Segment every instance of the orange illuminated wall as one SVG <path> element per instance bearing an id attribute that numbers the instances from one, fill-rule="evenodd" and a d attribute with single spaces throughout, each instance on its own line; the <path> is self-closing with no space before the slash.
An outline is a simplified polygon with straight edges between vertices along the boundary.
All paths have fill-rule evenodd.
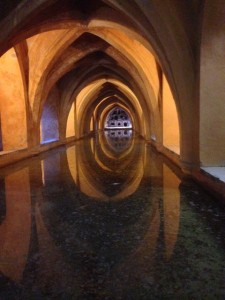
<path id="1" fill-rule="evenodd" d="M 168 83 L 166 79 L 165 75 L 163 75 L 163 145 L 167 148 L 178 154 L 180 153 L 180 138 L 179 127 L 177 111 L 175 104 L 175 102 Z"/>
<path id="2" fill-rule="evenodd" d="M 3 150 L 14 150 L 28 147 L 27 146 L 27 135 L 26 112 L 23 83 L 21 73 L 16 54 L 12 47 L 10 50 L 0 57 L 0 108 L 1 120 L 2 138 Z"/>
<path id="3" fill-rule="evenodd" d="M 66 136 L 67 137 L 75 136 L 75 113 L 74 102 L 71 107 L 67 121 Z"/>

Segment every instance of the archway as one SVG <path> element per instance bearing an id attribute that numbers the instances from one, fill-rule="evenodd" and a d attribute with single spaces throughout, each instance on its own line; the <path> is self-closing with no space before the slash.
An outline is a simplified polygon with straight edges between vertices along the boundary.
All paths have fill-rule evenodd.
<path id="1" fill-rule="evenodd" d="M 118 106 L 116 106 L 110 111 L 106 117 L 105 123 L 104 125 L 104 129 L 123 129 L 121 128 L 127 129 L 127 128 L 131 129 L 132 127 L 132 121 L 129 115 L 125 110 Z"/>
<path id="2" fill-rule="evenodd" d="M 127 70 L 131 78 L 126 77 L 120 70 L 114 76 L 120 75 L 119 81 L 129 87 L 139 100 L 143 113 L 139 117 L 143 119 L 145 123 L 150 122 L 151 126 L 145 125 L 143 135 L 147 140 L 156 139 L 156 146 L 161 151 L 163 146 L 163 126 L 160 100 L 162 93 L 161 79 L 164 73 L 169 84 L 176 106 L 180 128 L 180 164 L 189 172 L 198 165 L 198 121 L 197 116 L 198 112 L 194 95 L 195 89 L 194 83 L 195 75 L 192 53 L 186 32 L 182 26 L 175 26 L 175 22 L 171 22 L 179 7 L 176 3 L 171 4 L 171 9 L 167 9 L 169 4 L 149 1 L 147 8 L 137 1 L 134 9 L 130 2 L 121 4 L 117 1 L 93 1 L 92 5 L 87 7 L 80 2 L 70 6 L 68 2 L 59 5 L 58 1 L 47 2 L 43 0 L 39 4 L 30 3 L 26 11 L 23 1 L 16 14 L 12 11 L 9 17 L 16 20 L 15 24 L 7 28 L 3 26 L 4 32 L 1 36 L 2 46 L 0 50 L 3 52 L 11 46 L 23 41 L 27 46 L 27 50 L 24 48 L 29 59 L 23 66 L 28 78 L 29 112 L 29 121 L 31 125 L 28 129 L 30 137 L 38 135 L 40 127 L 41 112 L 52 86 L 56 85 L 60 87 L 61 97 L 59 111 L 59 134 L 61 142 L 65 137 L 66 127 L 63 123 L 67 118 L 71 104 L 65 103 L 65 98 L 71 99 L 70 94 L 77 95 L 82 86 L 78 81 L 81 80 L 80 73 L 84 76 L 90 76 L 89 72 L 84 73 L 80 64 L 78 69 L 74 60 L 70 66 L 76 75 L 77 80 L 72 84 L 70 92 L 65 92 L 63 78 L 69 72 L 68 64 L 72 57 L 81 57 L 84 53 L 78 49 L 84 49 L 88 39 L 83 39 L 82 44 L 76 45 L 75 41 L 85 33 L 89 33 L 98 37 L 106 42 L 102 47 L 107 51 L 114 53 L 115 62 Z M 38 149 L 39 139 L 33 139 L 31 147 Z M 133 88 L 135 83 L 143 95 L 137 95 Z M 101 77 L 107 80 L 108 76 L 113 76 L 108 70 Z M 102 69 L 107 69 L 107 62 L 102 59 L 101 64 Z M 164 18 L 159 22 L 159 14 Z M 76 132 L 75 128 L 75 137 L 80 137 Z M 55 13 L 53 19 L 52 14 L 53 8 Z M 35 12 L 35 19 L 31 18 Z M 119 61 L 119 56 L 124 58 Z"/>

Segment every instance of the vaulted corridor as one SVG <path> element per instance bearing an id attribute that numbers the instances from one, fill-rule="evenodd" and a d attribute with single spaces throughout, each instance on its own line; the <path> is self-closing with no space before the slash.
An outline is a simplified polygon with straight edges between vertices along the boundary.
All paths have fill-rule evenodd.
<path id="1" fill-rule="evenodd" d="M 41 152 L 87 135 L 94 131 L 103 130 L 108 113 L 117 106 L 128 113 L 134 130 L 177 164 L 185 173 L 190 175 L 221 197 L 225 194 L 224 184 L 211 180 L 211 174 L 225 182 L 225 168 L 224 109 L 224 63 L 223 46 L 224 42 L 223 5 L 220 1 L 179 1 L 131 1 L 76 1 L 18 1 L 14 0 L 1 4 L 0 63 L 0 95 L 1 119 L 0 133 L 1 166 Z"/>
<path id="2" fill-rule="evenodd" d="M 0 2 L 0 174 L 2 180 L 0 241 L 8 245 L 0 256 L 0 273 L 19 289 L 19 295 L 25 291 L 17 285 L 27 276 L 33 278 L 32 270 L 40 269 L 40 247 L 47 248 L 61 244 L 54 236 L 59 228 L 54 223 L 68 222 L 70 234 L 83 226 L 88 239 L 96 225 L 97 232 L 85 247 L 96 246 L 96 257 L 89 258 L 91 273 L 99 259 L 98 255 L 116 255 L 123 259 L 137 255 L 137 270 L 143 271 L 144 255 L 132 251 L 147 251 L 149 271 L 155 263 L 157 250 L 163 262 L 172 261 L 170 267 L 175 264 L 173 255 L 183 247 L 178 238 L 179 234 L 184 238 L 182 223 L 183 213 L 189 230 L 190 220 L 198 227 L 204 215 L 195 220 L 186 203 L 193 203 L 194 210 L 205 205 L 213 212 L 209 224 L 218 216 L 218 224 L 224 221 L 223 207 L 225 202 L 225 71 L 224 47 L 225 43 L 224 2 L 219 0 L 191 0 L 187 1 L 165 0 L 122 0 L 12 0 Z M 70 224 L 71 216 L 65 221 L 63 215 L 58 215 L 58 209 L 64 211 L 65 204 L 65 219 L 69 210 L 72 214 L 74 205 L 88 210 L 87 214 L 91 221 L 78 219 Z M 111 253 L 105 238 L 117 229 L 124 236 L 123 245 Z M 102 299 L 132 299 L 130 289 L 128 295 L 118 283 L 115 294 L 102 295 Z M 81 283 L 69 282 L 81 288 L 83 280 L 68 266 L 65 282 L 57 283 L 63 292 L 63 283 L 70 296 L 68 281 L 69 273 Z M 77 261 L 85 259 L 80 253 L 74 256 L 74 262 L 86 277 L 89 264 Z M 51 275 L 47 275 L 51 281 L 65 262 L 61 250 L 53 253 L 60 262 Z M 149 286 L 156 282 L 160 272 L 169 272 L 166 266 L 159 264 L 159 268 L 153 276 L 148 273 Z M 134 273 L 136 266 L 125 262 L 120 266 L 122 275 Z M 120 229 L 115 223 L 117 208 L 109 206 L 114 202 L 122 206 L 117 218 L 123 218 Z M 202 239 L 210 238 L 207 233 L 202 232 L 201 241 L 193 234 L 192 246 L 206 243 Z M 211 245 L 221 264 L 224 258 L 220 251 L 224 245 Z M 220 279 L 223 271 L 212 262 L 210 272 Z M 215 296 L 225 292 L 223 283 L 215 282 Z M 127 204 L 130 210 L 129 228 L 122 216 Z M 102 229 L 107 253 L 102 254 L 99 244 Z M 70 255 L 76 245 L 67 245 L 68 236 L 61 236 Z M 10 252 L 7 248 L 21 242 L 22 249 Z M 139 213 L 149 222 L 138 224 L 139 217 L 131 214 Z M 42 290 L 43 281 L 34 282 L 34 288 Z M 75 299 L 93 299 L 82 292 Z M 142 297 L 133 299 L 150 299 L 147 288 Z M 131 232 L 140 237 L 143 244 L 138 244 L 136 236 L 128 237 Z M 107 262 L 109 269 L 115 258 L 107 257 Z M 135 279 L 121 278 L 122 281 L 134 284 Z M 209 254 L 201 255 L 199 250 L 203 266 Z M 104 277 L 111 290 L 112 278 Z M 199 273 L 203 272 L 197 261 L 193 260 Z M 168 293 L 176 293 L 168 281 Z M 199 274 L 205 287 L 211 278 L 203 279 Z M 91 290 L 93 273 L 87 281 Z M 173 190 L 173 197 L 164 190 L 168 188 Z M 108 223 L 103 220 L 107 215 L 113 221 Z M 121 277 L 116 270 L 114 274 L 116 281 Z M 155 288 L 153 299 L 161 289 Z M 13 228 L 13 224 L 18 224 L 18 233 Z M 18 268 L 18 272 L 13 267 L 13 260 Z M 197 292 L 192 285 L 192 296 Z M 7 213 L 13 214 L 7 222 Z M 80 237 L 76 236 L 73 242 L 77 243 Z M 92 219 L 92 209 L 97 209 Z M 37 253 L 38 262 L 32 258 Z M 4 234 L 11 234 L 8 241 Z M 209 251 L 206 245 L 201 251 Z M 219 244 L 224 235 L 218 237 Z M 19 225 L 21 217 L 25 222 Z M 57 203 L 51 204 L 54 197 Z M 97 246 L 91 243 L 96 239 Z M 203 289 L 199 280 L 197 285 Z M 102 286 L 95 283 L 95 288 Z M 22 259 L 23 255 L 31 257 Z M 19 232 L 27 232 L 22 236 Z"/>

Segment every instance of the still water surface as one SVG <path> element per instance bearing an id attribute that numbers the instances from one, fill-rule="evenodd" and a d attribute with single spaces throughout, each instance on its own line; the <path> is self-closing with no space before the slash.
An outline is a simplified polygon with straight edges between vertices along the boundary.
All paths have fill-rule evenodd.
<path id="1" fill-rule="evenodd" d="M 225 212 L 215 201 L 194 183 L 182 180 L 181 174 L 164 158 L 158 154 L 130 131 L 116 130 L 77 142 L 73 145 L 57 149 L 1 170 L 0 191 L 0 299 L 80 299 L 127 299 L 132 300 L 147 299 L 225 299 Z"/>

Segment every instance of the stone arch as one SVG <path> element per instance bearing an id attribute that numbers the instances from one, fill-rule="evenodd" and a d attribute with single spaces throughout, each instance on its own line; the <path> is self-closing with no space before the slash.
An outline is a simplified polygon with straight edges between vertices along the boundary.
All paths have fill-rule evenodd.
<path id="1" fill-rule="evenodd" d="M 69 110 L 75 98 L 76 100 L 79 93 L 83 93 L 82 90 L 84 90 L 87 85 L 91 86 L 91 82 L 98 80 L 101 80 L 101 78 L 108 77 L 109 75 L 104 73 L 93 74 L 91 77 L 89 73 L 85 72 L 83 75 L 79 74 L 79 78 L 83 78 L 82 83 L 79 87 L 74 88 L 74 81 L 72 76 L 70 80 L 71 81 L 71 85 L 67 82 L 66 92 L 65 96 L 63 93 L 62 97 L 66 100 L 64 102 L 64 106 L 63 111 L 64 109 L 63 115 L 66 116 L 69 114 Z M 144 110 L 145 117 L 146 123 L 148 123 L 148 119 L 149 117 L 147 113 L 148 110 L 146 106 L 143 106 L 142 110 Z M 133 88 L 138 96 L 142 94 L 138 92 L 138 88 L 133 84 Z M 111 74 L 110 77 L 115 79 L 116 80 L 122 80 L 113 76 Z M 71 94 L 67 92 L 70 90 L 75 90 L 75 92 Z M 137 98 L 141 101 L 141 96 Z M 149 126 L 145 125 L 150 128 L 150 124 L 149 122 Z M 142 102 L 143 104 L 141 105 L 144 105 L 144 101 Z M 146 137 L 144 133 L 142 135 Z M 97 100 L 96 104 L 96 106 L 98 102 Z M 109 91 L 108 89 L 107 94 Z M 80 99 L 79 102 L 81 103 Z M 91 104 L 91 102 L 88 103 Z M 139 128 L 139 127 L 140 126 L 136 127 Z M 113 90 L 112 93 L 114 92 Z M 77 99 L 76 102 L 77 104 Z"/>
<path id="2" fill-rule="evenodd" d="M 157 124 L 155 127 L 156 128 L 160 128 L 159 113 L 157 110 L 156 100 L 155 99 L 154 109 L 149 109 L 155 114 L 155 118 L 152 119 L 158 119 Z M 35 112 L 36 111 L 40 110 L 39 108 L 35 109 L 36 106 L 38 105 L 40 105 L 40 97 L 41 94 L 38 87 L 38 91 L 37 89 L 36 94 L 38 97 L 35 101 L 34 106 Z M 148 89 L 146 90 L 152 90 L 152 86 L 148 84 L 148 81 L 146 81 L 146 85 L 148 85 Z M 152 92 L 150 96 L 150 100 L 154 98 L 157 98 L 154 96 L 154 92 Z M 148 97 L 149 97 L 148 92 L 145 92 L 145 98 Z M 42 77 L 44 78 L 48 75 L 44 75 L 43 73 Z M 43 85 L 41 83 L 40 88 L 43 89 Z M 139 72 L 141 72 L 143 73 L 140 68 L 139 67 Z M 143 85 L 142 87 L 143 91 L 145 88 Z M 45 99 L 45 97 L 41 97 L 43 99 Z M 35 105 L 36 102 L 38 104 L 36 105 Z M 126 55 L 126 53 L 123 54 Z M 46 70 L 48 69 L 47 67 Z M 150 102 L 152 101 L 148 101 Z M 55 61 L 55 58 L 54 59 Z"/>
<path id="3" fill-rule="evenodd" d="M 109 111 L 105 118 L 104 127 L 106 129 L 112 129 L 117 127 L 122 128 L 132 128 L 132 121 L 129 112 L 128 112 L 120 106 L 118 105 L 115 106 Z M 114 116 L 115 114 L 115 118 Z"/>
<path id="4" fill-rule="evenodd" d="M 196 103 L 195 90 L 195 86 L 194 82 L 195 78 L 193 53 L 188 40 L 184 25 L 180 21 L 176 9 L 177 2 L 172 3 L 166 2 L 159 2 L 152 0 L 144 5 L 139 1 L 132 2 L 132 4 L 126 1 L 122 3 L 115 0 L 106 0 L 103 2 L 115 9 L 115 13 L 110 21 L 105 21 L 110 18 L 108 14 L 106 19 L 105 11 L 109 12 L 109 8 L 100 10 L 93 13 L 88 20 L 80 19 L 81 24 L 93 29 L 99 27 L 103 33 L 104 27 L 119 28 L 127 34 L 130 29 L 132 36 L 152 51 L 163 70 L 171 87 L 177 107 L 180 122 L 181 132 L 181 160 L 184 168 L 191 169 L 198 165 L 198 109 Z M 46 31 L 46 19 L 40 20 L 39 15 L 40 11 L 46 11 L 46 17 L 50 11 L 51 7 L 56 1 L 48 1 L 44 0 L 39 3 L 29 3 L 26 9 L 25 3 L 28 1 L 23 1 L 18 8 L 17 12 L 12 12 L 8 17 L 15 21 L 11 27 L 6 28 L 7 20 L 2 23 L 4 33 L 0 38 L 1 44 L 5 46 L 0 50 L 4 51 L 11 45 L 34 34 L 35 30 L 41 32 Z M 116 19 L 112 20 L 116 14 L 123 15 L 126 22 Z M 31 24 L 34 15 L 36 18 L 33 23 L 35 26 L 26 32 Z M 64 28 L 68 28 L 72 23 L 66 24 L 64 18 Z M 58 24 L 51 23 L 52 28 L 57 28 Z M 79 20 L 79 12 L 74 19 Z M 94 14 L 99 18 L 94 21 Z M 62 23 L 62 19 L 58 18 L 57 20 Z M 171 22 L 175 18 L 176 22 Z M 182 82 L 186 82 L 185 86 Z M 136 35 L 137 32 L 141 33 Z M 7 41 L 6 45 L 3 44 Z"/>
<path id="5" fill-rule="evenodd" d="M 110 96 L 102 101 L 99 106 L 98 109 L 97 113 L 99 114 L 99 128 L 104 131 L 107 117 L 112 110 L 117 107 L 121 107 L 124 111 L 126 111 L 129 116 L 131 120 L 132 125 L 132 129 L 138 132 L 139 134 L 141 131 L 141 124 L 140 126 L 141 121 L 135 113 L 136 111 L 134 106 L 129 100 L 125 101 L 124 102 L 124 97 L 126 100 L 126 96 L 122 94 L 123 95 L 118 94 L 116 98 L 116 101 Z"/>
<path id="6" fill-rule="evenodd" d="M 138 100 L 132 92 L 132 91 L 128 89 L 125 85 L 118 81 L 108 78 L 107 80 L 103 79 L 101 79 L 94 83 L 95 87 L 95 89 L 93 89 L 92 85 L 91 87 L 87 87 L 87 92 L 84 88 L 82 91 L 81 99 L 83 99 L 82 106 L 82 107 L 78 113 L 79 115 L 78 118 L 80 122 L 80 128 L 82 129 L 84 125 L 82 121 L 87 120 L 87 117 L 85 111 L 88 111 L 90 115 L 91 113 L 89 107 L 90 107 L 92 98 L 92 102 L 93 101 L 104 83 L 110 82 L 115 85 L 120 87 L 121 91 L 126 94 L 128 98 L 132 99 L 133 105 L 135 105 L 136 110 L 136 114 L 139 115 L 139 119 L 142 114 L 142 109 L 138 101 Z M 79 136 L 82 135 L 82 130 L 79 134 Z"/>

